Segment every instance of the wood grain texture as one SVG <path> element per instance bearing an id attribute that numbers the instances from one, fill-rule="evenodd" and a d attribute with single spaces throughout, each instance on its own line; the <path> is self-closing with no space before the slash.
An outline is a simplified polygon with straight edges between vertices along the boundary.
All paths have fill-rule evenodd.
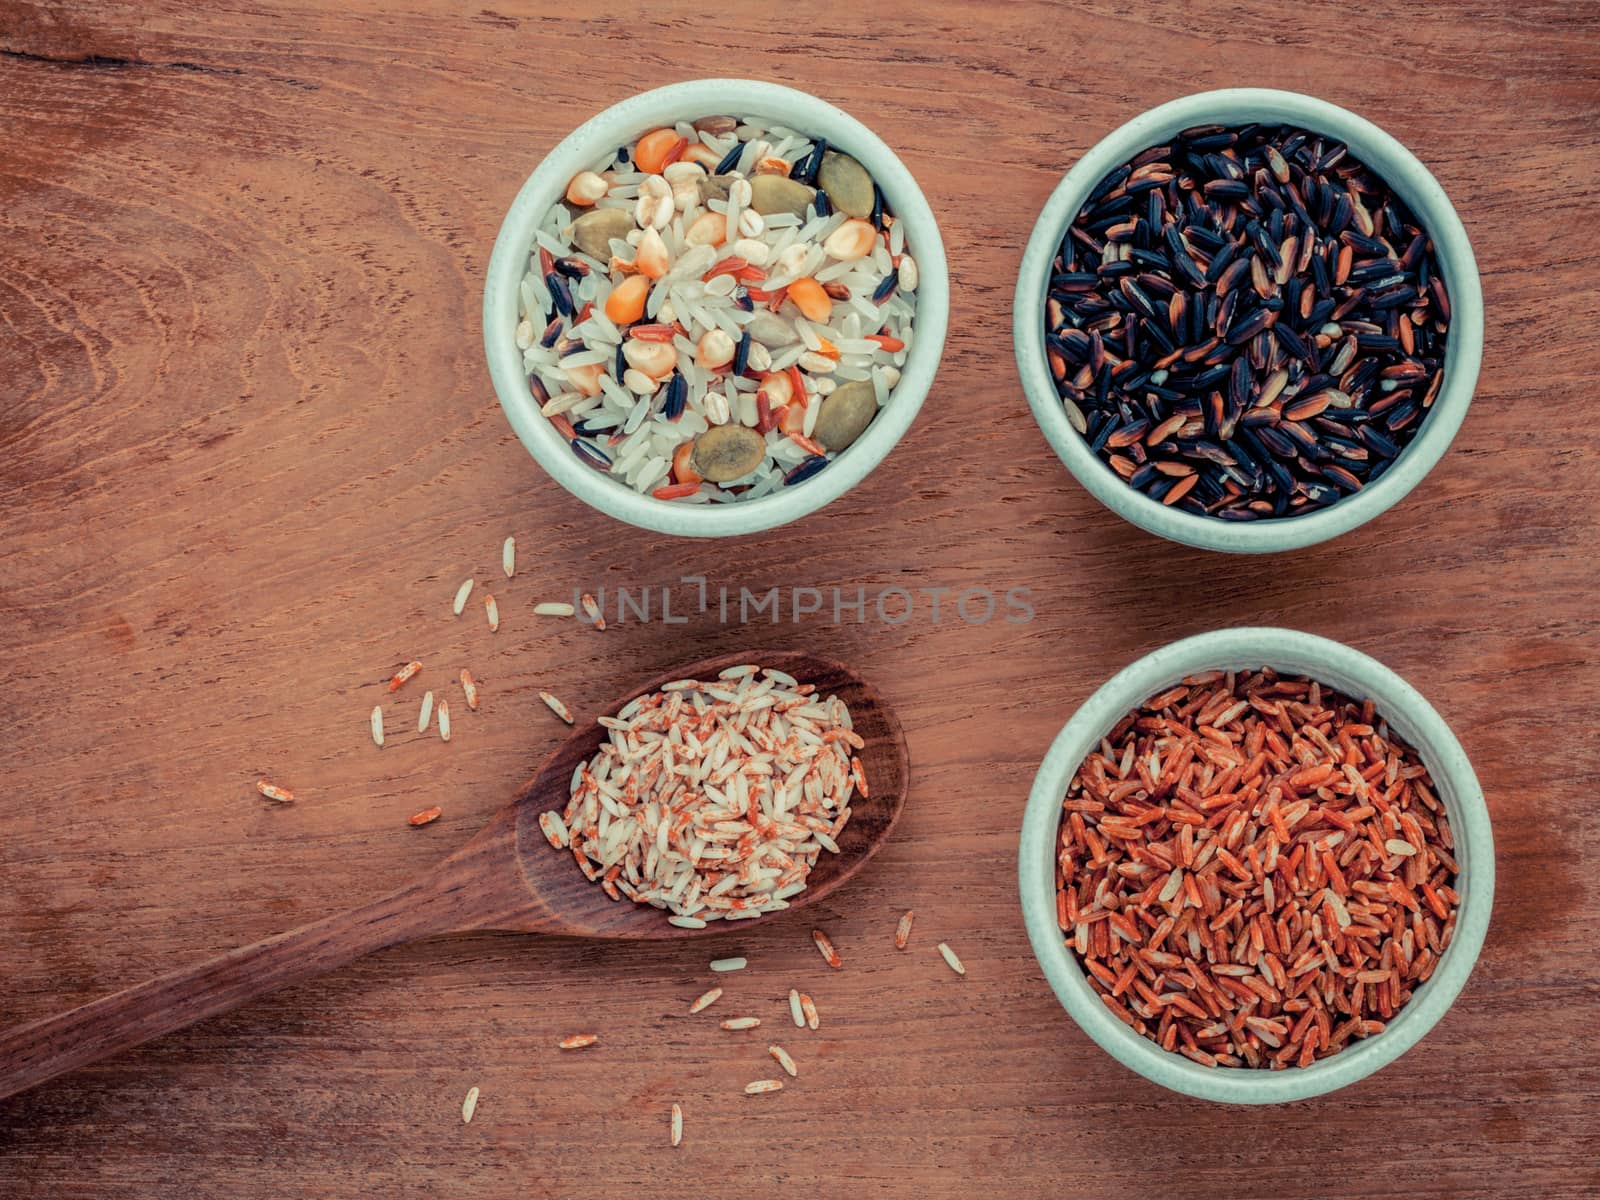
<path id="1" fill-rule="evenodd" d="M 0 1 L 0 662 L 9 719 L 0 825 L 0 1022 L 19 1023 L 391 891 L 484 823 L 564 733 L 535 694 L 545 686 L 584 711 L 682 659 L 798 643 L 849 661 L 880 686 L 905 723 L 917 774 L 896 839 L 859 879 L 812 911 L 846 959 L 829 972 L 798 920 L 752 928 L 722 1004 L 782 1025 L 789 986 L 816 996 L 822 1029 L 780 1033 L 802 1075 L 775 1098 L 739 1094 L 773 1067 L 760 1040 L 684 1014 L 708 982 L 703 945 L 602 945 L 483 933 L 392 950 L 0 1105 L 0 1195 L 30 1197 L 586 1196 L 669 1192 L 721 1199 L 768 1178 L 815 1196 L 1109 1195 L 1590 1197 L 1600 1192 L 1600 977 L 1592 947 L 1600 919 L 1600 751 L 1586 719 L 1599 689 L 1592 348 L 1600 259 L 1586 213 L 1600 182 L 1600 10 L 1582 3 L 1151 3 L 870 6 L 600 6 L 235 3 L 36 5 Z M 1403 1060 L 1344 1093 L 1268 1111 L 1234 1110 L 1173 1097 L 1112 1063 L 1063 1015 L 1028 953 L 1015 896 L 1015 837 L 1033 768 L 1064 719 L 1113 670 L 1166 640 L 1224 624 L 1284 623 L 1351 642 L 1404 673 L 1451 722 L 1479 771 L 1496 825 L 1499 902 L 1478 970 L 1449 1015 Z M 1483 270 L 1488 344 L 1477 399 L 1449 455 L 1397 510 L 1332 544 L 1263 561 L 1223 558 L 1158 542 L 1117 521 L 1072 483 L 1032 425 L 1009 354 L 1010 286 L 1031 222 L 1060 173 L 1100 136 L 1144 107 L 1197 89 L 1247 82 L 1309 90 L 1379 121 L 1428 163 L 1460 209 Z M 807 86 L 872 124 L 917 176 L 943 225 L 955 294 L 946 362 L 921 417 L 882 468 L 842 501 L 781 533 L 707 545 L 642 535 L 593 514 L 542 476 L 499 416 L 478 345 L 479 285 L 504 206 L 540 155 L 583 118 L 643 85 L 732 71 Z M 531 615 L 529 602 L 620 583 L 661 586 L 698 573 L 717 587 L 1032 588 L 1032 622 L 905 621 L 806 618 L 799 625 L 619 624 L 603 634 Z M 454 741 L 398 733 L 380 753 L 364 728 L 391 670 L 414 656 L 440 696 L 464 665 L 483 681 L 483 711 L 457 710 Z M 455 583 L 473 572 L 501 597 L 501 632 L 448 612 Z M 294 806 L 267 806 L 253 790 L 262 775 L 296 790 Z M 911 948 L 893 950 L 892 926 L 904 907 L 919 912 Z M 557 1037 L 592 1027 L 602 1046 L 560 1055 Z M 506 533 L 522 546 L 516 580 L 496 575 Z M 668 1147 L 667 1109 L 686 1107 L 685 1146 Z M 941 939 L 966 961 L 963 981 L 937 959 Z M 404 819 L 432 803 L 446 815 L 422 830 Z M 458 1113 L 471 1085 L 484 1091 L 471 1126 Z"/>
<path id="2" fill-rule="evenodd" d="M 434 935 L 472 931 L 513 931 L 571 938 L 674 941 L 740 938 L 742 926 L 722 921 L 691 930 L 672 925 L 654 907 L 614 902 L 547 840 L 539 825 L 540 814 L 565 806 L 574 774 L 611 736 L 597 721 L 588 720 L 573 731 L 487 825 L 440 864 L 384 897 L 200 963 L 186 964 L 151 980 L 23 1026 L 0 1029 L 0 1101 L 99 1060 L 340 967 L 371 953 Z M 816 689 L 816 696 L 845 702 L 861 742 L 858 757 L 872 792 L 854 797 L 850 822 L 789 906 L 790 910 L 820 903 L 853 878 L 886 843 L 904 807 L 908 777 L 907 747 L 897 719 L 870 685 L 844 664 L 804 652 L 775 651 L 762 655 L 761 663 Z M 674 667 L 600 707 L 608 715 L 678 679 L 716 680 L 721 671 L 745 662 L 737 652 Z"/>

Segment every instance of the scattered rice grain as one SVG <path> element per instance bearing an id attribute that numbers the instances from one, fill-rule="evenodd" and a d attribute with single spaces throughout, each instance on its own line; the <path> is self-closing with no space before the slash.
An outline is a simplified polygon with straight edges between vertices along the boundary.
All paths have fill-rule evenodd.
<path id="1" fill-rule="evenodd" d="M 388 691 L 392 693 L 396 691 L 421 670 L 422 662 L 413 660 L 404 665 L 391 679 L 388 684 Z"/>
<path id="2" fill-rule="evenodd" d="M 562 701 L 549 692 L 541 690 L 539 694 L 544 703 L 564 722 L 569 725 L 574 725 L 574 719 L 570 711 Z"/>
<path id="3" fill-rule="evenodd" d="M 724 989 L 720 987 L 714 987 L 704 993 L 695 1000 L 688 1009 L 691 1014 L 699 1013 L 712 1004 L 723 995 Z"/>
<path id="4" fill-rule="evenodd" d="M 831 968 L 838 969 L 842 968 L 842 960 L 831 940 L 823 931 L 814 929 L 811 933 L 813 941 L 819 952 Z"/>
<path id="5" fill-rule="evenodd" d="M 897 948 L 902 950 L 907 947 L 912 930 L 915 915 L 913 910 L 907 910 L 898 922 L 895 933 L 895 944 Z"/>

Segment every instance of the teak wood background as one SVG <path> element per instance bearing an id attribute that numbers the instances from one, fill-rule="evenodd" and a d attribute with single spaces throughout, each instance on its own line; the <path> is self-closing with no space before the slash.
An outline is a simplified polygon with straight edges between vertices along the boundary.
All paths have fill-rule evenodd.
<path id="1" fill-rule="evenodd" d="M 910 736 L 914 787 L 895 841 L 859 880 L 812 913 L 841 946 L 845 969 L 828 971 L 799 920 L 764 922 L 711 945 L 598 945 L 479 934 L 396 950 L 0 1104 L 0 1196 L 11 1197 L 740 1197 L 766 1181 L 812 1196 L 1594 1196 L 1600 1193 L 1599 777 L 1594 353 L 1600 257 L 1592 210 L 1600 179 L 1600 11 L 1593 4 L 1196 2 L 1047 4 L 545 6 L 31 4 L 0 2 L 0 668 L 8 730 L 0 762 L 0 1022 L 22 1022 L 378 895 L 461 844 L 563 735 L 535 695 L 545 686 L 581 710 L 680 660 L 742 647 L 806 646 L 852 661 L 894 702 Z M 1246 622 L 1284 623 L 1350 641 L 1406 674 L 1450 720 L 1477 766 L 1495 819 L 1500 887 L 1479 969 L 1437 1030 L 1395 1066 L 1335 1096 L 1270 1110 L 1231 1109 L 1177 1098 L 1123 1070 L 1079 1033 L 1042 982 L 1021 930 L 1014 880 L 1015 833 L 1036 760 L 1076 704 L 1129 659 L 1178 635 Z M 1039 436 L 1019 392 L 1009 346 L 1010 287 L 1023 243 L 1049 188 L 1095 139 L 1146 106 L 1196 89 L 1250 82 L 1309 90 L 1380 121 L 1431 166 L 1461 210 L 1483 269 L 1489 339 L 1477 400 L 1451 452 L 1399 509 L 1331 545 L 1270 559 L 1220 558 L 1156 541 L 1112 518 L 1071 481 Z M 823 512 L 773 535 L 697 544 L 634 533 L 571 500 L 532 464 L 499 415 L 479 348 L 480 279 L 504 206 L 540 156 L 581 119 L 639 87 L 719 72 L 805 85 L 874 125 L 919 178 L 944 228 L 956 295 L 943 371 L 907 439 L 861 488 Z M 666 585 L 697 573 L 719 586 L 1032 588 L 1033 622 L 864 624 L 624 624 L 601 634 L 528 611 L 579 586 Z M 502 631 L 448 614 L 455 583 L 472 572 L 500 594 Z M 453 743 L 403 733 L 425 686 L 456 701 Z M 714 952 L 751 958 L 707 1016 L 686 1017 Z M 766 1042 L 788 1045 L 802 1075 L 777 1097 L 744 1098 L 741 1084 L 773 1073 Z M 822 1030 L 794 1031 L 781 1002 L 791 984 L 817 996 Z M 483 681 L 483 711 L 467 713 L 452 678 L 464 664 Z M 425 674 L 390 704 L 382 680 L 413 655 Z M 383 699 L 394 736 L 381 753 L 367 739 L 366 712 Z M 912 949 L 893 950 L 892 925 L 903 907 L 919 912 Z M 519 537 L 519 577 L 498 577 L 498 545 Z M 716 1014 L 766 1018 L 757 1034 L 720 1032 Z M 296 789 L 291 807 L 255 795 L 261 775 Z M 558 1054 L 558 1036 L 600 1030 L 597 1049 Z M 687 1109 L 685 1146 L 667 1146 L 667 1107 Z M 937 960 L 940 939 L 966 959 L 965 981 Z M 404 818 L 435 803 L 446 815 L 420 831 Z M 458 1115 L 471 1085 L 483 1096 L 470 1127 Z"/>

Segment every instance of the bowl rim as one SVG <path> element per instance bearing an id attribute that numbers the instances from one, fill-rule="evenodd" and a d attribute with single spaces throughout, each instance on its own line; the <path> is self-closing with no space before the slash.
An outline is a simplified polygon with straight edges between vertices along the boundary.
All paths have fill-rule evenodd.
<path id="1" fill-rule="evenodd" d="M 1461 991 L 1481 951 L 1493 904 L 1494 858 L 1491 824 L 1482 791 L 1461 744 L 1427 700 L 1389 667 L 1347 645 L 1301 631 L 1275 627 L 1241 627 L 1211 631 L 1170 643 L 1138 658 L 1099 687 L 1067 721 L 1044 756 L 1029 793 L 1019 843 L 1019 885 L 1024 921 L 1031 946 L 1049 985 L 1078 1027 L 1121 1064 L 1170 1090 L 1207 1100 L 1241 1104 L 1282 1103 L 1327 1093 L 1366 1077 L 1405 1053 L 1433 1027 Z M 1460 871 L 1457 885 L 1462 897 L 1455 934 L 1433 973 L 1383 1031 L 1307 1067 L 1269 1070 L 1201 1066 L 1136 1034 L 1107 1010 L 1095 994 L 1056 925 L 1055 848 L 1065 787 L 1085 754 L 1127 711 L 1188 674 L 1215 668 L 1264 666 L 1313 677 L 1352 696 L 1371 697 L 1389 724 L 1419 752 L 1450 815 Z"/>
<path id="2" fill-rule="evenodd" d="M 566 490 L 599 511 L 638 527 L 680 536 L 730 536 L 766 530 L 804 516 L 838 498 L 868 475 L 891 451 L 915 419 L 936 375 L 947 332 L 949 289 L 943 241 L 933 212 L 914 177 L 890 147 L 861 122 L 820 97 L 779 84 L 738 78 L 702 78 L 675 83 L 629 96 L 580 124 L 543 157 L 519 189 L 502 220 L 485 275 L 482 320 L 485 351 L 496 394 L 513 430 L 534 459 Z M 726 112 L 772 120 L 843 147 L 867 167 L 897 219 L 906 224 L 906 245 L 919 266 L 915 336 L 891 400 L 853 445 L 810 480 L 755 500 L 713 505 L 682 505 L 641 494 L 581 463 L 533 402 L 513 336 L 517 319 L 518 291 L 536 227 L 576 171 L 592 165 L 602 154 L 656 125 Z"/>
<path id="3" fill-rule="evenodd" d="M 1102 505 L 1147 531 L 1179 543 L 1223 552 L 1262 553 L 1300 548 L 1335 537 L 1379 516 L 1409 493 L 1443 456 L 1465 417 L 1479 376 L 1483 345 L 1482 293 L 1475 257 L 1464 226 L 1439 182 L 1403 144 L 1372 122 L 1336 104 L 1297 92 L 1260 88 L 1229 88 L 1183 96 L 1145 111 L 1101 138 L 1061 179 L 1042 208 L 1024 252 L 1013 308 L 1014 350 L 1024 392 L 1043 433 L 1070 472 Z M 1422 428 L 1390 469 L 1374 483 L 1318 512 L 1298 517 L 1233 523 L 1172 509 L 1132 488 L 1101 462 L 1067 420 L 1047 364 L 1043 341 L 1047 278 L 1061 238 L 1096 182 L 1140 151 L 1193 125 L 1271 120 L 1336 136 L 1398 192 L 1431 236 L 1450 297 L 1452 313 L 1441 390 Z"/>

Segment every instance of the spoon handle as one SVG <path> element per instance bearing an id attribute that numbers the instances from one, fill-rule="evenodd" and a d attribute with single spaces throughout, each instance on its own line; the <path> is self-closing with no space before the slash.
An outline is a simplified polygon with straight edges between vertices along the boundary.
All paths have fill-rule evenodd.
<path id="1" fill-rule="evenodd" d="M 377 950 L 428 935 L 462 928 L 472 923 L 468 898 L 444 877 L 436 875 L 419 880 L 381 899 L 104 997 L 74 1009 L 0 1034 L 0 1100 L 61 1074 L 211 1016 L 229 1011 L 261 995 L 331 970 Z"/>

